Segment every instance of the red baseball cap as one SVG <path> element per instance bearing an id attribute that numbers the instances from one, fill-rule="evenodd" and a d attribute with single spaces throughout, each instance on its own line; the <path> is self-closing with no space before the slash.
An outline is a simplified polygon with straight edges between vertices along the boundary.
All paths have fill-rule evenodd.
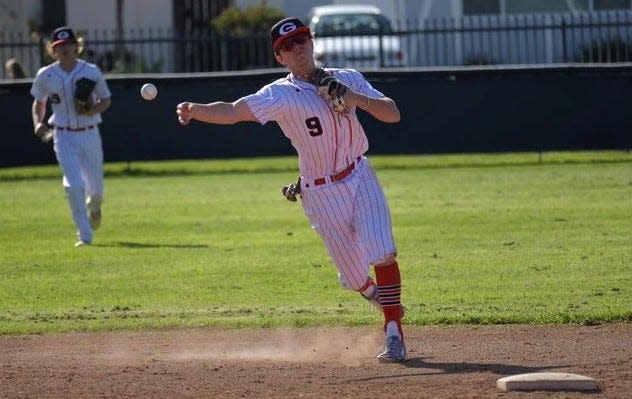
<path id="1" fill-rule="evenodd" d="M 52 34 L 52 38 L 51 39 L 53 47 L 60 44 L 70 42 L 76 43 L 77 42 L 75 34 L 73 30 L 69 26 L 60 27 L 55 29 Z"/>
<path id="2" fill-rule="evenodd" d="M 299 18 L 291 17 L 278 21 L 270 30 L 270 40 L 273 50 L 276 51 L 284 40 L 299 34 L 307 34 L 311 35 L 310 29 Z"/>

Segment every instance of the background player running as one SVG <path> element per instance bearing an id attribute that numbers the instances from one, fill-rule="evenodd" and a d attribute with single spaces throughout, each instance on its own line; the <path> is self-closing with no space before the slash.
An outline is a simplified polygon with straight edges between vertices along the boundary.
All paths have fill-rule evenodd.
<path id="1" fill-rule="evenodd" d="M 56 157 L 63 174 L 63 184 L 77 230 L 78 240 L 74 246 L 90 245 L 93 239 L 93 231 L 101 225 L 101 207 L 103 199 L 103 155 L 101 138 L 98 125 L 102 121 L 101 114 L 111 106 L 111 94 L 103 75 L 97 66 L 77 58 L 83 47 L 83 39 L 76 37 L 71 27 L 61 27 L 54 30 L 47 49 L 52 58 L 56 61 L 38 71 L 31 88 L 31 94 L 34 98 L 31 111 L 35 135 L 45 140 L 52 131 Z M 77 99 L 78 83 L 88 82 L 90 88 L 87 98 Z M 45 121 L 47 103 L 50 99 L 53 114 Z"/>
<path id="2" fill-rule="evenodd" d="M 385 347 L 378 357 L 381 362 L 399 362 L 405 360 L 406 352 L 401 323 L 401 282 L 392 230 L 390 212 L 382 189 L 369 162 L 363 155 L 368 149 L 367 137 L 356 115 L 356 108 L 362 109 L 381 121 L 395 123 L 400 120 L 400 113 L 394 101 L 372 87 L 360 73 L 352 69 L 316 68 L 313 56 L 313 41 L 308 27 L 298 18 L 287 18 L 276 23 L 270 30 L 270 39 L 277 61 L 289 69 L 289 75 L 263 87 L 256 93 L 243 97 L 232 103 L 220 101 L 207 104 L 184 102 L 177 105 L 176 111 L 181 124 L 186 125 L 193 119 L 214 124 L 232 124 L 242 121 L 256 121 L 263 124 L 271 120 L 276 121 L 297 151 L 299 158 L 301 204 L 314 229 L 318 232 L 338 270 L 341 283 L 345 288 L 357 291 L 378 306 L 384 314 Z M 370 265 L 374 266 L 376 282 L 370 277 Z"/>

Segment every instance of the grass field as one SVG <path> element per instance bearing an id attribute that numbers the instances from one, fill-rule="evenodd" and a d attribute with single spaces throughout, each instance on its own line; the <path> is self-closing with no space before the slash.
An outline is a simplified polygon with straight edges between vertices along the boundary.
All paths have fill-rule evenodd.
<path id="1" fill-rule="evenodd" d="M 197 325 L 244 326 L 360 325 L 377 322 L 380 316 L 355 294 L 340 288 L 334 267 L 298 204 L 287 202 L 279 193 L 280 187 L 296 178 L 295 158 L 108 164 L 103 226 L 95 234 L 95 246 L 74 249 L 74 230 L 56 166 L 0 169 L 0 334 L 77 330 L 126 329 Z M 632 319 L 632 153 L 610 152 L 382 157 L 371 157 L 391 205 L 402 273 L 407 324 L 608 322 Z"/>

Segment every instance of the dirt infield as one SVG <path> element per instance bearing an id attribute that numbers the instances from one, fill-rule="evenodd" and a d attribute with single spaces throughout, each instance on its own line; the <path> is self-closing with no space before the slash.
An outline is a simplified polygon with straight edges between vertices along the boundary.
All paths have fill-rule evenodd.
<path id="1" fill-rule="evenodd" d="M 131 332 L 75 333 L 34 336 L 0 336 L 0 398 L 343 398 L 628 398 L 632 389 L 632 322 L 592 326 L 549 326 L 411 327 L 406 328 L 409 359 L 405 364 L 382 365 L 375 362 L 375 353 L 382 340 L 377 328 L 324 328 L 245 330 L 196 329 Z M 597 378 L 601 390 L 591 393 L 567 392 L 501 392 L 496 387 L 496 380 L 504 376 L 538 371 L 570 372 Z"/>

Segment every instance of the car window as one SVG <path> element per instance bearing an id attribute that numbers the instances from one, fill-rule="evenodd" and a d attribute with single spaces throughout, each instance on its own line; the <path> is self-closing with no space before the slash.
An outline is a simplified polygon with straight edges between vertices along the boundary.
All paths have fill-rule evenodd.
<path id="1" fill-rule="evenodd" d="M 362 34 L 380 34 L 391 33 L 392 29 L 387 19 L 380 15 L 360 14 L 342 14 L 338 15 L 322 15 L 315 26 L 314 32 L 315 36 L 322 35 L 339 35 Z"/>

